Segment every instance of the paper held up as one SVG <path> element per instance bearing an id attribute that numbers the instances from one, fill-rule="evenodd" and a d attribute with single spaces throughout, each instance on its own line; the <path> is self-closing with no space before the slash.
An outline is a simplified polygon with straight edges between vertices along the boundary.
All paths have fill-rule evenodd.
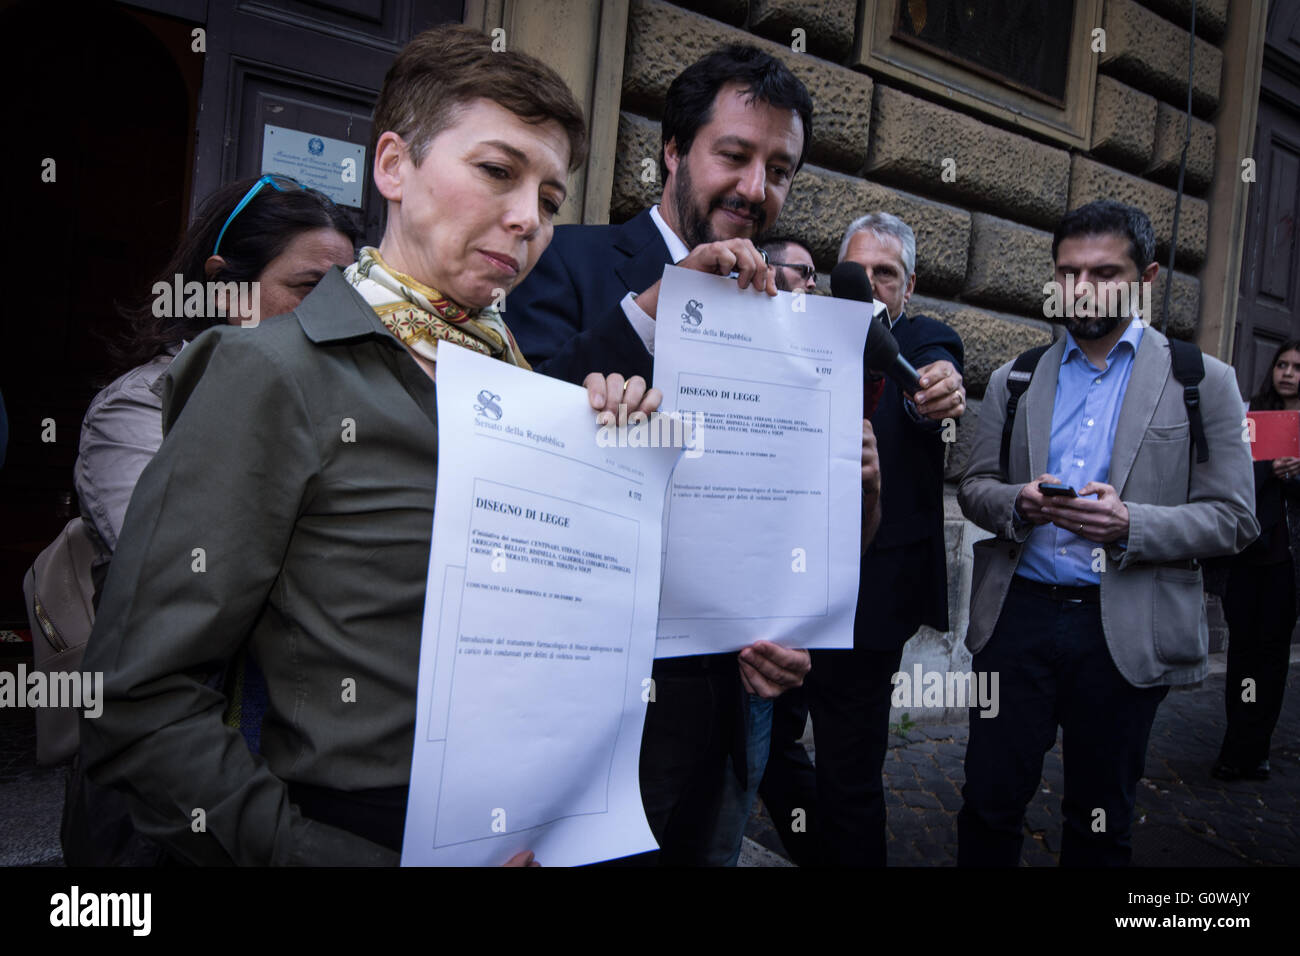
<path id="1" fill-rule="evenodd" d="M 655 849 L 640 796 L 638 762 L 652 664 L 659 590 L 662 510 L 668 478 L 682 449 L 600 441 L 585 390 L 442 342 L 438 350 L 437 389 L 439 444 L 437 487 L 420 657 L 415 739 L 402 858 L 403 865 L 498 865 L 529 849 L 543 865 L 578 865 Z"/>
<path id="2" fill-rule="evenodd" d="M 700 427 L 700 457 L 678 463 L 669 497 L 657 657 L 671 657 L 739 650 L 761 639 L 800 648 L 852 648 L 861 552 L 863 349 L 872 310 L 867 303 L 821 296 L 742 289 L 730 279 L 671 266 L 665 269 L 659 300 L 654 378 L 664 397 L 664 409 L 691 415 Z"/>

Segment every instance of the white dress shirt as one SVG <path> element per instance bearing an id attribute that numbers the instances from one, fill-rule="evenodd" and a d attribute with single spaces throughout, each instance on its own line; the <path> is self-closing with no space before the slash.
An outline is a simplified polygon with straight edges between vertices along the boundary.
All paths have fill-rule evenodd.
<path id="1" fill-rule="evenodd" d="M 648 352 L 653 356 L 654 350 L 655 321 L 635 303 L 635 293 L 630 292 L 625 295 L 620 304 L 629 322 L 644 344 Z M 690 251 L 683 241 L 675 234 L 662 217 L 657 204 L 650 209 L 650 215 L 664 240 L 674 264 L 678 263 L 687 257 Z"/>

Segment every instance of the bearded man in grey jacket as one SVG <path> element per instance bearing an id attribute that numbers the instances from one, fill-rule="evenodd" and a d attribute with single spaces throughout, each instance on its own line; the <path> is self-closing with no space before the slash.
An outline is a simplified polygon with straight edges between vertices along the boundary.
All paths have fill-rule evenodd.
<path id="1" fill-rule="evenodd" d="M 1063 865 L 1124 866 L 1131 860 L 1130 832 L 1136 792 L 1157 707 L 1171 686 L 1196 682 L 1207 676 L 1208 633 L 1202 590 L 1201 560 L 1242 550 L 1257 534 L 1250 449 L 1243 439 L 1244 410 L 1230 366 L 1203 356 L 1204 376 L 1190 396 L 1173 372 L 1171 343 L 1132 310 L 1106 309 L 1106 303 L 1131 301 L 1125 293 L 1155 279 L 1152 224 L 1142 211 L 1111 201 L 1097 201 L 1068 213 L 1052 241 L 1057 284 L 1067 292 L 1066 333 L 1042 354 L 1016 407 L 1005 463 L 1002 448 L 1012 362 L 992 375 L 959 499 L 965 516 L 995 536 L 975 545 L 968 644 L 975 671 L 999 674 L 1001 705 L 984 714 L 972 709 L 962 809 L 958 818 L 958 865 L 1013 866 L 1019 862 L 1024 811 L 1040 780 L 1043 756 L 1064 728 Z M 1203 424 L 1205 460 L 1195 451 L 1196 417 Z"/>

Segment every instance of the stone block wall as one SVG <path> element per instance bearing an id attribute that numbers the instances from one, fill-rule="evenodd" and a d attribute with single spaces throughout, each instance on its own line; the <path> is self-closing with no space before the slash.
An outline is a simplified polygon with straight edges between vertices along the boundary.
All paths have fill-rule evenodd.
<path id="1" fill-rule="evenodd" d="M 1105 52 L 1098 52 L 1090 149 L 1086 152 L 1004 125 L 990 117 L 853 65 L 859 0 L 631 0 L 611 219 L 622 222 L 659 198 L 660 113 L 668 84 L 686 65 L 725 42 L 751 42 L 777 55 L 806 83 L 814 98 L 813 145 L 775 228 L 807 241 L 822 272 L 833 268 L 843 230 L 854 217 L 877 208 L 903 217 L 918 235 L 917 294 L 912 305 L 953 323 L 967 339 L 967 382 L 971 397 L 978 400 L 991 371 L 1022 348 L 1050 339 L 1053 330 L 1043 317 L 1043 286 L 1051 277 L 1051 230 L 1067 210 L 1105 195 L 1142 206 L 1152 218 L 1162 270 L 1151 299 L 1159 322 L 1174 215 L 1175 186 L 1186 129 L 1188 19 L 1193 1 L 1197 4 L 1196 53 L 1191 79 L 1193 114 L 1167 332 L 1193 340 L 1200 323 L 1200 277 L 1208 243 L 1208 201 L 1216 143 L 1209 117 L 1218 104 L 1228 0 L 1104 0 Z"/>

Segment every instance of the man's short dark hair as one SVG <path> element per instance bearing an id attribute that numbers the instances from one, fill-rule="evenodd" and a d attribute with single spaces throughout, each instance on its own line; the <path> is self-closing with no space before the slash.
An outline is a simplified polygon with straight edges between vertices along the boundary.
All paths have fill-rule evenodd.
<path id="1" fill-rule="evenodd" d="M 811 247 L 803 241 L 790 235 L 778 234 L 763 236 L 762 241 L 756 244 L 758 248 L 765 251 L 774 256 L 784 252 L 789 245 L 797 245 L 812 255 Z"/>
<path id="2" fill-rule="evenodd" d="M 779 109 L 792 109 L 798 112 L 803 126 L 802 150 L 795 168 L 796 172 L 804 163 L 811 139 L 813 106 L 811 97 L 803 83 L 778 59 L 752 45 L 732 44 L 710 53 L 687 68 L 674 79 L 668 90 L 662 121 L 662 146 L 675 139 L 678 154 L 684 157 L 689 151 L 698 129 L 709 121 L 716 96 L 725 83 L 739 83 L 746 94 Z M 666 181 L 668 174 L 661 147 L 659 162 L 660 181 Z"/>
<path id="3" fill-rule="evenodd" d="M 1067 213 L 1055 230 L 1051 249 L 1053 262 L 1057 259 L 1058 248 L 1063 239 L 1082 236 L 1119 235 L 1129 240 L 1129 255 L 1140 274 L 1155 258 L 1155 236 L 1149 217 L 1140 209 L 1112 200 L 1093 201 Z"/>

